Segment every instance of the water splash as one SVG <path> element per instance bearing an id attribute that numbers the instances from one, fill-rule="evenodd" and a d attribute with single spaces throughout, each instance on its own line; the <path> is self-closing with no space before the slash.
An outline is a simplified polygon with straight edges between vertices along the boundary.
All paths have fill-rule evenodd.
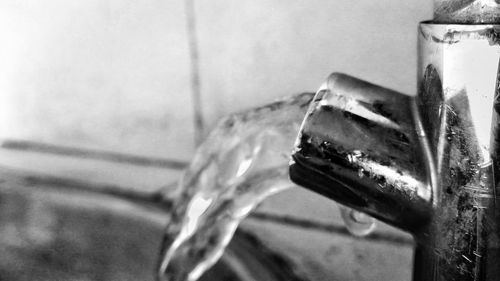
<path id="1" fill-rule="evenodd" d="M 302 94 L 254 110 L 230 116 L 220 122 L 216 128 L 198 150 L 191 164 L 181 179 L 179 186 L 179 193 L 171 220 L 166 231 L 162 252 L 162 258 L 159 269 L 159 280 L 172 281 L 195 281 L 220 258 L 240 222 L 262 201 L 272 195 L 294 186 L 288 175 L 289 156 L 301 123 L 314 94 Z"/>
<path id="2" fill-rule="evenodd" d="M 301 122 L 313 95 L 309 94 L 303 94 L 247 112 L 230 116 L 220 122 L 216 128 L 198 150 L 192 163 L 183 176 L 179 186 L 180 193 L 172 219 L 167 230 L 164 251 L 159 273 L 161 280 L 178 281 L 195 281 L 219 259 L 234 233 L 239 223 L 264 199 L 293 185 L 288 178 L 288 165 L 290 152 Z"/>

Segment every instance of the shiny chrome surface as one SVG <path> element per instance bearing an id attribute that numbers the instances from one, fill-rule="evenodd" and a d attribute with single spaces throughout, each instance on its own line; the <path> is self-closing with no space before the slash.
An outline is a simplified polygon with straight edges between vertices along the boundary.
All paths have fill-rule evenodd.
<path id="1" fill-rule="evenodd" d="M 497 200 L 499 172 L 500 135 L 498 127 L 499 94 L 498 69 L 500 55 L 498 25 L 457 25 L 422 23 L 419 29 L 419 88 L 417 96 L 411 97 L 341 74 L 333 74 L 319 90 L 305 119 L 298 137 L 290 168 L 290 176 L 295 182 L 349 206 L 368 213 L 377 218 L 413 234 L 416 242 L 414 281 L 459 281 L 500 280 L 500 214 Z"/>
<path id="2" fill-rule="evenodd" d="M 359 209 L 387 222 L 397 225 L 406 230 L 411 230 L 419 225 L 419 220 L 427 219 L 432 195 L 428 168 L 429 156 L 423 139 L 415 129 L 418 125 L 412 116 L 413 98 L 368 83 L 342 74 L 332 74 L 325 85 L 318 92 L 306 119 L 301 128 L 296 150 L 293 155 L 295 164 L 291 166 L 291 179 L 302 185 L 314 185 L 313 189 L 346 205 Z M 335 184 L 339 188 L 332 188 Z"/>
<path id="3" fill-rule="evenodd" d="M 434 214 L 430 222 L 419 235 L 421 240 L 416 252 L 415 274 L 416 280 L 498 280 L 500 272 L 499 216 L 497 204 L 497 183 L 499 167 L 496 161 L 498 154 L 498 114 L 495 101 L 498 97 L 498 68 L 500 57 L 497 32 L 500 26 L 490 25 L 445 25 L 421 24 L 419 33 L 420 47 L 419 75 L 420 87 L 418 99 L 422 119 L 431 145 L 438 180 L 434 189 Z"/>

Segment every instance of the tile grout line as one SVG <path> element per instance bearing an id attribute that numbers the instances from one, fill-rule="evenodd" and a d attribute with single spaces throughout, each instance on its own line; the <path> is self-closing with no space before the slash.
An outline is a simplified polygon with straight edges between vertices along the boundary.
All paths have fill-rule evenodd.
<path id="1" fill-rule="evenodd" d="M 204 133 L 204 120 L 202 110 L 200 79 L 198 40 L 196 33 L 196 17 L 195 13 L 194 0 L 185 0 L 185 8 L 189 54 L 191 65 L 191 92 L 193 105 L 194 121 L 194 137 L 195 145 L 198 146 L 202 141 Z"/>
<path id="2" fill-rule="evenodd" d="M 90 159 L 118 163 L 150 167 L 163 168 L 177 170 L 181 170 L 187 168 L 188 162 L 176 159 L 152 157 L 130 154 L 111 151 L 94 149 L 73 147 L 37 142 L 21 140 L 5 140 L 0 143 L 0 149 L 12 150 L 24 152 L 28 152 L 41 153 L 51 155 L 56 155 L 70 157 L 75 157 L 83 159 Z"/>

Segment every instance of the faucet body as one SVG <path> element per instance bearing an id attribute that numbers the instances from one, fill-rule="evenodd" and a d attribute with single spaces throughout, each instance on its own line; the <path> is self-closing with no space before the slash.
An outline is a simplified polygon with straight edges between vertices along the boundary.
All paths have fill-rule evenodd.
<path id="1" fill-rule="evenodd" d="M 453 24 L 424 22 L 419 25 L 419 47 L 418 92 L 416 96 L 408 96 L 341 74 L 332 74 L 318 91 L 302 124 L 290 166 L 290 176 L 293 181 L 348 206 L 367 213 L 383 221 L 413 234 L 416 242 L 414 273 L 414 281 L 483 281 L 500 280 L 500 204 L 497 187 L 500 177 L 499 84 L 498 68 L 500 59 L 500 25 L 488 24 Z"/>

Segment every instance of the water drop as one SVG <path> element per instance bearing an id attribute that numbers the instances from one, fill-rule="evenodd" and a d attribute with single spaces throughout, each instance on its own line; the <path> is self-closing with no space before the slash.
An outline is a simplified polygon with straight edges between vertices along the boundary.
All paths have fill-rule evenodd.
<path id="1" fill-rule="evenodd" d="M 358 171 L 358 177 L 363 178 L 364 177 L 364 173 L 366 171 L 362 168 L 361 167 Z"/>
<path id="2" fill-rule="evenodd" d="M 376 222 L 374 218 L 362 212 L 343 206 L 339 206 L 341 213 L 341 215 L 346 227 L 351 234 L 355 236 L 362 237 L 372 233 L 376 226 Z"/>
<path id="3" fill-rule="evenodd" d="M 362 157 L 362 152 L 358 150 L 353 150 L 352 152 L 352 156 L 356 158 L 358 158 Z"/>

